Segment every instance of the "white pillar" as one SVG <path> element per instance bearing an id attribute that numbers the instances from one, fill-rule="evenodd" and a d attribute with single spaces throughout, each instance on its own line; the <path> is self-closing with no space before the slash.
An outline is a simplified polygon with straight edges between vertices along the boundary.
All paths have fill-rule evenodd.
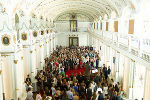
<path id="1" fill-rule="evenodd" d="M 30 61 L 31 75 L 32 80 L 33 82 L 36 74 L 36 60 L 35 56 L 36 58 L 35 52 L 36 54 L 35 49 L 34 49 L 30 51 L 30 57 L 31 61 Z"/>
<path id="2" fill-rule="evenodd" d="M 49 46 L 49 41 L 47 41 L 46 44 L 47 54 L 46 52 L 46 57 L 49 57 L 50 52 L 49 54 L 50 51 L 49 50 L 50 47 Z"/>
<path id="3" fill-rule="evenodd" d="M 116 79 L 115 77 L 116 82 L 120 81 L 119 80 L 119 65 L 120 53 L 116 51 L 116 59 L 115 66 L 115 70 L 116 74 L 115 72 L 116 76 L 115 74 Z"/>
<path id="4" fill-rule="evenodd" d="M 29 65 L 30 61 L 29 55 L 30 55 L 29 51 L 29 47 L 23 47 L 23 57 L 22 61 L 23 61 L 24 75 L 24 80 L 30 72 L 30 63 Z"/>
<path id="5" fill-rule="evenodd" d="M 129 99 L 133 99 L 133 91 L 134 77 L 134 73 L 135 65 L 135 61 L 134 60 L 130 60 L 130 66 L 129 79 Z"/>
<path id="6" fill-rule="evenodd" d="M 3 84 L 2 73 L 2 69 L 1 56 L 0 57 L 0 100 L 3 100 Z"/>
<path id="7" fill-rule="evenodd" d="M 150 77 L 150 70 L 148 69 L 146 69 L 145 83 L 145 87 L 144 96 L 144 100 L 150 100 L 150 81 L 149 83 Z"/>
<path id="8" fill-rule="evenodd" d="M 128 94 L 129 90 L 128 86 L 129 80 L 129 75 L 130 67 L 129 58 L 127 57 L 125 57 L 125 61 L 124 70 L 123 83 L 123 90 L 126 91 L 124 92 Z M 128 98 L 128 95 L 127 96 Z"/>
<path id="9" fill-rule="evenodd" d="M 3 86 L 5 98 L 6 100 L 9 99 L 10 100 L 11 99 L 15 99 L 16 95 L 16 91 L 15 93 L 16 89 L 15 84 L 15 75 L 14 71 L 15 73 L 14 64 L 14 56 L 8 54 L 4 54 L 6 55 L 3 55 L 2 60 L 2 72 L 3 80 L 2 78 L 3 82 Z"/>

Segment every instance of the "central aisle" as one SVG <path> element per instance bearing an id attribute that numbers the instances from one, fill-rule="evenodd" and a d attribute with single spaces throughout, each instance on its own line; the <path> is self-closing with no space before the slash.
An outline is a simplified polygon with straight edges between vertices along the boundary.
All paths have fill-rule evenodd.
<path id="1" fill-rule="evenodd" d="M 80 71 L 82 75 L 84 74 L 85 70 L 84 66 L 83 68 L 78 67 L 80 68 L 76 69 L 66 70 L 68 71 L 64 74 L 67 76 L 67 74 L 69 78 L 71 75 L 72 73 L 73 75 L 74 76 L 79 74 Z"/>

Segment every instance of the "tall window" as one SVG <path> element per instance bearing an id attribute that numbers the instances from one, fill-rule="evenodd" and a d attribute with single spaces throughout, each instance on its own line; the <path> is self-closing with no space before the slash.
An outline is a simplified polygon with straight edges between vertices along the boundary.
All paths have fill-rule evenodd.
<path id="1" fill-rule="evenodd" d="M 102 21 L 101 24 L 101 28 L 100 28 L 102 31 Z"/>
<path id="2" fill-rule="evenodd" d="M 114 32 L 118 32 L 118 21 L 114 21 Z"/>
<path id="3" fill-rule="evenodd" d="M 77 32 L 77 20 L 70 20 L 70 31 L 73 32 Z"/>
<path id="4" fill-rule="evenodd" d="M 106 31 L 108 31 L 108 22 L 106 22 Z"/>
<path id="5" fill-rule="evenodd" d="M 132 34 L 134 33 L 134 20 L 129 20 L 129 32 L 127 33 Z"/>

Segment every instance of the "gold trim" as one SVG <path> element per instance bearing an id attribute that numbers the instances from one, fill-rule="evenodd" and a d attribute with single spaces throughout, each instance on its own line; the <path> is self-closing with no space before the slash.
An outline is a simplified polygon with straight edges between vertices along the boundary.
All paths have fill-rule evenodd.
<path id="1" fill-rule="evenodd" d="M 23 45 L 23 48 L 29 48 L 27 46 Z"/>
<path id="2" fill-rule="evenodd" d="M 16 36 L 14 34 L 13 38 L 15 45 L 16 43 Z"/>
<path id="3" fill-rule="evenodd" d="M 39 46 L 42 47 L 42 45 Z"/>
<path id="4" fill-rule="evenodd" d="M 21 60 L 23 60 L 23 57 L 21 57 Z"/>
<path id="5" fill-rule="evenodd" d="M 30 51 L 31 54 L 33 51 Z"/>
<path id="6" fill-rule="evenodd" d="M 35 72 L 30 72 L 33 73 Z"/>
<path id="7" fill-rule="evenodd" d="M 135 60 L 131 59 L 132 62 L 135 62 Z"/>
<path id="8" fill-rule="evenodd" d="M 11 56 L 9 55 L 2 55 L 0 56 L 6 57 L 7 56 Z"/>
<path id="9" fill-rule="evenodd" d="M 14 60 L 14 63 L 17 64 L 18 60 Z"/>
<path id="10" fill-rule="evenodd" d="M 2 72 L 2 71 L 1 69 L 0 72 L 0 76 Z"/>

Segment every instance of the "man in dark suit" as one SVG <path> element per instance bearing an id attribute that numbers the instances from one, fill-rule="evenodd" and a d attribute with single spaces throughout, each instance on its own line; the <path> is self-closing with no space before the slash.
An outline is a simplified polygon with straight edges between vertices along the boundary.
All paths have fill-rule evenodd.
<path id="1" fill-rule="evenodd" d="M 28 74 L 26 80 L 27 82 L 31 82 L 31 79 Z"/>

